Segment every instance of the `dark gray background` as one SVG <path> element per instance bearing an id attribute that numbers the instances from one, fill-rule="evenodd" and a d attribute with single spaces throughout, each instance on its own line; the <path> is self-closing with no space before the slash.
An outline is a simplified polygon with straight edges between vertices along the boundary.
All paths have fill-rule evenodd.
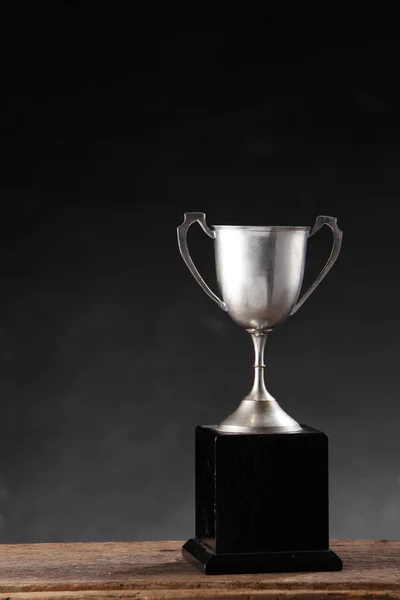
<path id="1" fill-rule="evenodd" d="M 161 18 L 155 23 L 113 8 L 92 10 L 74 2 L 41 3 L 33 12 L 29 3 L 17 2 L 2 10 L 1 178 L 0 345 L 0 541 L 5 542 L 96 540 L 185 539 L 193 534 L 193 449 L 195 424 L 215 423 L 232 411 L 251 386 L 252 347 L 247 335 L 206 297 L 189 274 L 176 249 L 176 229 L 185 210 L 205 210 L 209 223 L 312 225 L 318 213 L 336 215 L 344 232 L 343 250 L 337 265 L 304 307 L 269 339 L 267 385 L 291 416 L 330 434 L 331 536 L 351 538 L 395 538 L 400 536 L 399 402 L 400 302 L 399 236 L 400 134 L 398 75 L 399 45 L 394 33 L 292 32 L 283 24 L 247 19 L 192 23 Z M 191 230 L 190 243 L 201 273 L 216 289 L 211 243 L 200 231 Z M 310 240 L 305 284 L 310 283 L 329 254 L 331 240 L 327 229 Z"/>

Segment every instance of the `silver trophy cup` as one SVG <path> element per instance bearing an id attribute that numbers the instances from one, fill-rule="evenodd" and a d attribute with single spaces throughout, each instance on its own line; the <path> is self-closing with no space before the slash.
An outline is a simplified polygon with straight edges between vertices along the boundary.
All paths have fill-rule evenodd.
<path id="1" fill-rule="evenodd" d="M 248 331 L 253 340 L 255 355 L 253 388 L 240 404 L 237 410 L 219 424 L 220 431 L 252 433 L 292 432 L 301 430 L 301 426 L 283 410 L 267 390 L 264 381 L 264 350 L 267 336 L 275 327 L 297 311 L 329 272 L 338 257 L 342 241 L 342 232 L 337 226 L 337 218 L 319 215 L 313 228 L 302 226 L 233 226 L 219 225 L 208 228 L 205 213 L 188 212 L 184 216 L 184 220 L 177 230 L 180 253 L 191 273 L 202 288 L 235 322 Z M 205 233 L 215 241 L 215 259 L 217 279 L 222 299 L 211 291 L 196 268 L 188 250 L 187 239 L 188 228 L 197 221 Z M 312 285 L 299 299 L 303 279 L 308 239 L 324 225 L 328 225 L 333 233 L 333 247 L 328 261 Z"/>

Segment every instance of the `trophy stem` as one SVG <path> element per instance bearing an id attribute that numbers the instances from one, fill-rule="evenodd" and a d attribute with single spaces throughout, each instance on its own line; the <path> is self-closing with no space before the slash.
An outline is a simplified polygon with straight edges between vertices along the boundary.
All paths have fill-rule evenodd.
<path id="1" fill-rule="evenodd" d="M 250 433 L 276 433 L 301 431 L 301 426 L 284 411 L 266 388 L 264 378 L 265 365 L 264 362 L 264 353 L 267 336 L 266 332 L 250 330 L 249 332 L 252 338 L 255 356 L 254 365 L 254 380 L 253 387 L 249 394 L 243 399 L 236 411 L 226 418 L 219 424 L 218 429 L 225 432 Z"/>
<path id="2" fill-rule="evenodd" d="M 266 389 L 264 377 L 265 368 L 264 357 L 265 346 L 268 334 L 260 332 L 255 333 L 251 331 L 250 335 L 251 335 L 254 347 L 255 358 L 254 363 L 254 383 L 250 394 L 253 400 L 260 401 L 264 401 L 273 400 L 273 398 Z"/>

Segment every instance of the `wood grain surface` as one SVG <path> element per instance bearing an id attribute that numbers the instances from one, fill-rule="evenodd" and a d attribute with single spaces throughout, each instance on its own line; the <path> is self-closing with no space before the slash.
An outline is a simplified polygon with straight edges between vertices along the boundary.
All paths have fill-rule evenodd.
<path id="1" fill-rule="evenodd" d="M 325 573 L 276 574 L 204 576 L 181 558 L 181 541 L 158 542 L 4 545 L 0 547 L 0 599 L 21 600 L 75 600 L 96 599 L 102 600 L 129 599 L 219 599 L 237 598 L 249 600 L 273 599 L 322 600 L 379 598 L 383 600 L 400 598 L 400 541 L 333 541 L 331 547 L 344 561 L 343 572 Z"/>

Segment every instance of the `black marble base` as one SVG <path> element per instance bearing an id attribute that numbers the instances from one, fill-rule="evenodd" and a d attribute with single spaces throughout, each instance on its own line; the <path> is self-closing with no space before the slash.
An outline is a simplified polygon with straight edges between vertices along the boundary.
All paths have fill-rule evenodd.
<path id="1" fill-rule="evenodd" d="M 277 552 L 230 554 L 217 554 L 200 541 L 196 539 L 190 539 L 182 548 L 182 554 L 184 558 L 202 572 L 207 575 L 230 574 L 295 572 L 338 571 L 342 570 L 342 560 L 331 550 L 311 551 Z"/>
<path id="2" fill-rule="evenodd" d="M 255 434 L 222 432 L 211 426 L 200 426 L 196 428 L 195 469 L 196 527 L 195 539 L 189 540 L 183 547 L 184 557 L 206 573 L 227 573 L 341 570 L 341 560 L 329 550 L 328 469 L 328 438 L 324 433 L 305 426 L 298 432 Z"/>

